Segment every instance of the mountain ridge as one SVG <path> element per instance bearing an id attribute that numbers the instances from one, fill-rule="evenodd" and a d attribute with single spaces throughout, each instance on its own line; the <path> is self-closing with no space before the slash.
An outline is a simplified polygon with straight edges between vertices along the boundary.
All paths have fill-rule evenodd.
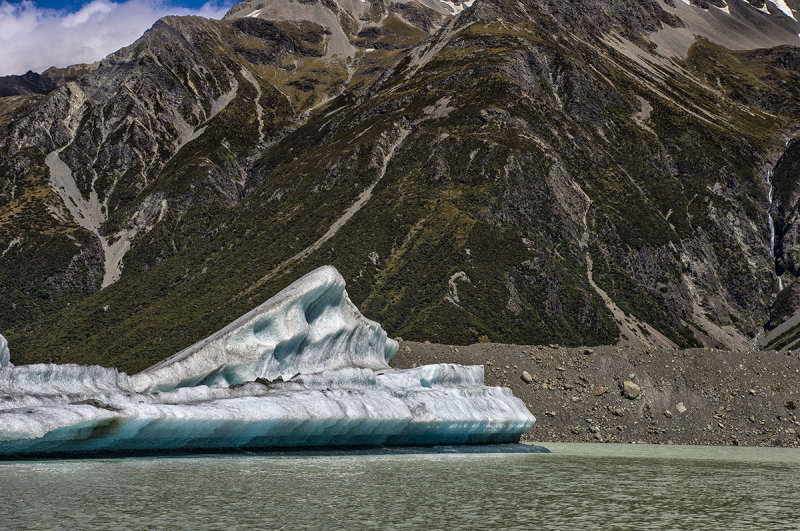
<path id="1" fill-rule="evenodd" d="M 688 27 L 670 11 L 694 9 L 700 18 L 713 9 L 660 2 L 505 3 L 481 0 L 426 30 L 393 11 L 393 3 L 371 3 L 362 27 L 342 32 L 354 48 L 344 55 L 330 51 L 334 31 L 303 15 L 287 21 L 232 16 L 271 3 L 245 3 L 221 21 L 170 17 L 159 22 L 138 42 L 102 60 L 96 70 L 43 96 L 17 96 L 0 146 L 3 202 L 9 212 L 0 223 L 0 271 L 8 304 L 0 319 L 21 360 L 98 361 L 132 370 L 183 348 L 316 266 L 332 262 L 346 277 L 354 302 L 395 336 L 452 343 L 488 340 L 532 343 L 723 346 L 744 348 L 769 320 L 781 273 L 788 290 L 796 273 L 771 261 L 766 213 L 775 217 L 777 256 L 792 256 L 794 227 L 778 199 L 769 205 L 767 177 L 798 127 L 796 46 L 755 52 L 730 50 L 705 39 L 692 40 L 685 57 L 660 55 L 659 33 Z M 101 221 L 86 229 L 69 203 L 91 202 Z M 71 171 L 79 194 L 49 185 L 61 167 L 58 160 Z M 793 169 L 775 179 L 776 191 L 797 182 Z M 341 2 L 312 4 L 345 17 Z M 418 8 L 435 20 L 444 15 L 420 2 Z M 734 0 L 731 19 L 748 6 Z"/>

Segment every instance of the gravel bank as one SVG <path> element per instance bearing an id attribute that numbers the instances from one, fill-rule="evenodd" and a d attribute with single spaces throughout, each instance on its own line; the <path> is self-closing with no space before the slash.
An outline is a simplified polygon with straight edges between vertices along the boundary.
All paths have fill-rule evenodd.
<path id="1" fill-rule="evenodd" d="M 533 441 L 606 442 L 768 446 L 800 447 L 800 352 L 781 353 L 773 351 L 743 352 L 708 349 L 671 350 L 667 349 L 647 350 L 617 347 L 572 348 L 491 344 L 454 346 L 401 341 L 399 351 L 391 365 L 398 368 L 434 363 L 484 364 L 487 384 L 510 387 L 516 396 L 522 399 L 537 418 L 537 422 L 524 439 Z"/>

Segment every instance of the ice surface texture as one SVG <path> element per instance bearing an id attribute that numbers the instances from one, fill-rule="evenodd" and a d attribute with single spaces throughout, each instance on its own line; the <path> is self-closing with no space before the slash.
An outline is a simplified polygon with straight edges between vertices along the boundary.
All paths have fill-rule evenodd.
<path id="1" fill-rule="evenodd" d="M 6 367 L 11 365 L 10 360 L 10 352 L 6 338 L 0 333 L 0 367 Z"/>
<path id="2" fill-rule="evenodd" d="M 345 281 L 335 268 L 326 266 L 307 274 L 269 300 L 211 336 L 133 377 L 137 390 L 170 390 L 180 387 L 200 385 L 228 386 L 264 378 L 272 380 L 280 376 L 286 380 L 297 374 L 305 374 L 347 367 L 388 369 L 388 362 L 398 349 L 397 343 L 388 337 L 379 324 L 365 318 L 350 300 L 345 290 Z"/>
<path id="3" fill-rule="evenodd" d="M 116 370 L 93 366 L 43 364 L 0 368 L 0 455 L 11 456 L 109 452 L 364 445 L 416 445 L 514 442 L 533 425 L 535 418 L 508 389 L 484 386 L 483 367 L 442 364 L 395 371 L 386 364 L 398 347 L 377 324 L 364 318 L 346 296 L 343 279 L 334 268 L 325 267 L 308 274 L 265 303 L 217 333 L 140 374 L 129 376 Z"/>

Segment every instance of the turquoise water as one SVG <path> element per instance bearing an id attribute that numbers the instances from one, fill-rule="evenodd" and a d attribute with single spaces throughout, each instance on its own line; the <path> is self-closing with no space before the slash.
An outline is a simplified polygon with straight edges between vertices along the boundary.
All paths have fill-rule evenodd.
<path id="1" fill-rule="evenodd" d="M 481 528 L 526 529 L 800 529 L 800 449 L 784 449 L 547 443 L 552 454 L 417 454 L 292 456 L 252 455 L 0 462 L 0 529 L 73 529 L 77 528 L 128 529 L 268 528 L 273 529 L 448 529 Z"/>

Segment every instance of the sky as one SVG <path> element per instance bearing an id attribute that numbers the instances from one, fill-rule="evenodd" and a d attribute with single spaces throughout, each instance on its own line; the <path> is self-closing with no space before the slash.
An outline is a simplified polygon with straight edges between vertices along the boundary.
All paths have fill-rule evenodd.
<path id="1" fill-rule="evenodd" d="M 29 70 L 40 72 L 52 66 L 66 66 L 79 63 L 90 63 L 101 59 L 110 53 L 133 42 L 158 19 L 167 15 L 197 15 L 212 18 L 221 18 L 235 1 L 228 0 L 0 0 L 0 75 L 21 74 Z"/>

